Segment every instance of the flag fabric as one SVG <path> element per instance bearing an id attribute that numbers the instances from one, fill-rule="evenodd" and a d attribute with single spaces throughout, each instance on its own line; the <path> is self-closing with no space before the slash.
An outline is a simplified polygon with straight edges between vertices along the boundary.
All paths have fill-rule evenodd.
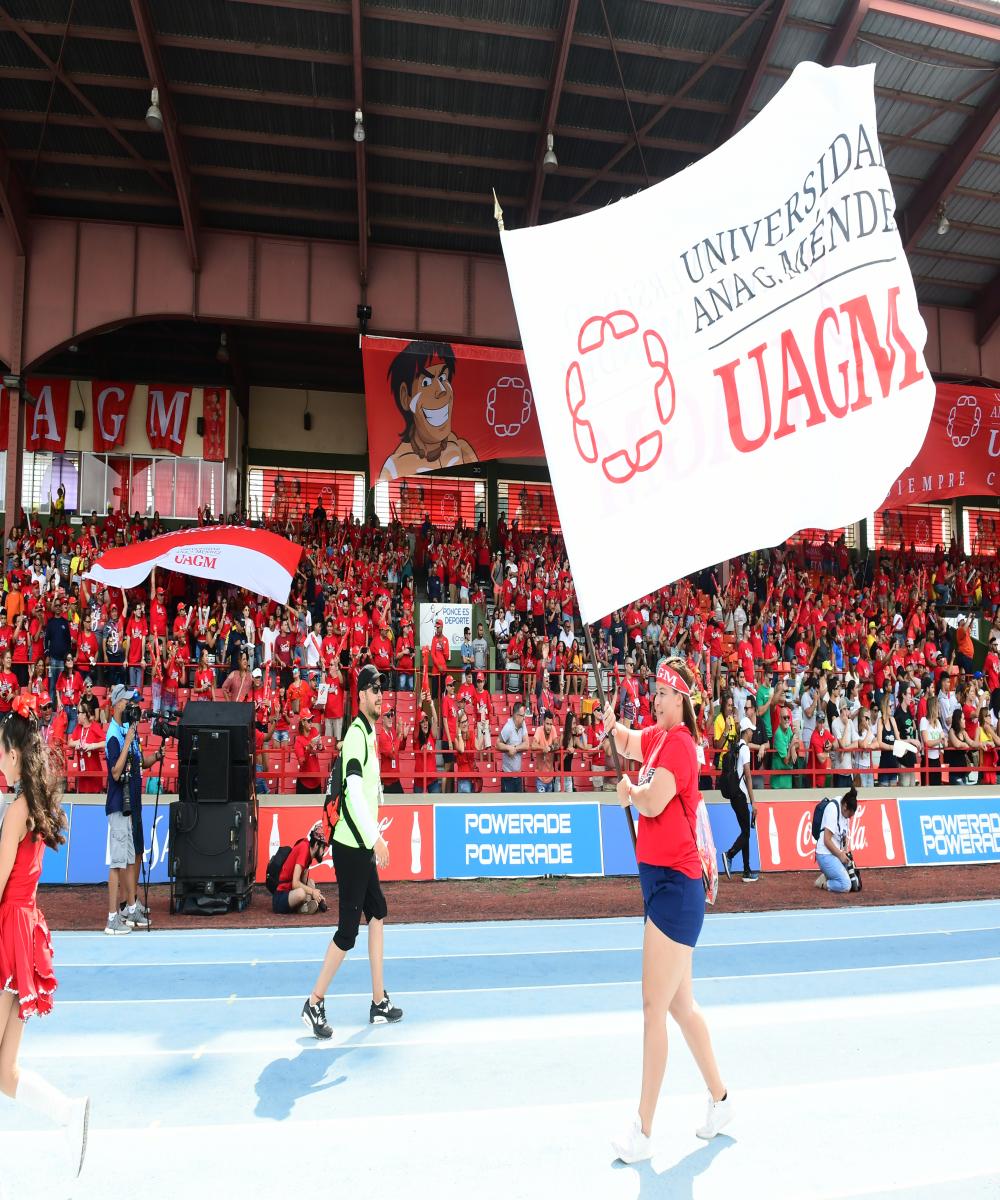
<path id="1" fill-rule="evenodd" d="M 625 200 L 569 220 L 500 234 L 536 407 L 583 618 L 592 621 L 687 574 L 754 548 L 777 544 L 802 527 L 842 527 L 874 511 L 923 443 L 936 392 L 922 353 L 927 336 L 894 217 L 895 204 L 876 130 L 873 67 L 829 68 L 802 62 L 775 98 L 734 138 L 678 175 Z"/>
<path id="2" fill-rule="evenodd" d="M 287 603 L 293 578 L 302 554 L 301 546 L 268 531 L 236 526 L 207 526 L 182 530 L 108 551 L 88 571 L 86 577 L 115 588 L 128 589 L 141 584 L 155 567 L 222 583 L 230 583 L 283 604 Z"/>

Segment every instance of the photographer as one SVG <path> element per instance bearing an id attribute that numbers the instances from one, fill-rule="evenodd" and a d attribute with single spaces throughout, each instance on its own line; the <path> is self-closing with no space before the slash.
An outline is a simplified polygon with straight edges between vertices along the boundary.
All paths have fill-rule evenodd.
<path id="1" fill-rule="evenodd" d="M 137 693 L 118 683 L 112 689 L 109 697 L 112 711 L 105 741 L 106 762 L 108 770 L 106 810 L 109 827 L 109 912 L 105 935 L 122 935 L 136 928 L 149 928 L 149 913 L 137 898 L 139 866 L 144 852 L 142 817 L 142 770 L 163 759 L 162 748 L 154 754 L 143 754 L 137 735 L 137 726 L 140 716 Z M 119 911 L 119 900 L 125 901 L 124 911 Z"/>
<path id="2" fill-rule="evenodd" d="M 272 897 L 272 912 L 283 915 L 300 912 L 304 915 L 311 915 L 326 908 L 322 893 L 310 883 L 309 876 L 312 866 L 322 862 L 328 848 L 322 821 L 317 821 L 310 830 L 308 839 L 302 839 L 295 843 L 282 866 L 276 890 Z"/>
<path id="3" fill-rule="evenodd" d="M 856 790 L 852 786 L 845 794 L 839 803 L 831 802 L 826 805 L 816 851 L 817 864 L 822 874 L 815 879 L 818 888 L 837 893 L 850 892 L 852 887 L 848 870 L 849 862 L 848 840 L 851 820 L 857 811 L 858 803 Z"/>

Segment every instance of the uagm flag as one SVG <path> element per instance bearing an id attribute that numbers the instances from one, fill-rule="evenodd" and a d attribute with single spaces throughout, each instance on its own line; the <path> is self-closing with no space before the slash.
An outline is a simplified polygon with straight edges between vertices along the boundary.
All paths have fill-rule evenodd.
<path id="1" fill-rule="evenodd" d="M 799 528 L 838 528 L 875 510 L 923 442 L 934 400 L 934 385 L 921 353 L 927 336 L 894 218 L 894 200 L 876 130 L 872 67 L 832 69 L 803 62 L 769 105 L 728 143 L 675 177 L 613 205 L 559 223 L 501 234 L 546 453 L 584 619 L 591 621 L 694 570 L 757 547 L 777 544 Z"/>
<path id="2" fill-rule="evenodd" d="M 230 583 L 281 603 L 287 603 L 293 578 L 302 553 L 301 546 L 268 531 L 234 526 L 206 526 L 186 529 L 108 551 L 91 568 L 86 576 L 111 587 L 126 589 L 139 586 L 156 567 L 218 582 Z"/>

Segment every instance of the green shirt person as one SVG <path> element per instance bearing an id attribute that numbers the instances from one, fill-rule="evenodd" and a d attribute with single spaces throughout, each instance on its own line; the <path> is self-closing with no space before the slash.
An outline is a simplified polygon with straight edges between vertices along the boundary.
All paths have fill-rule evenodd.
<path id="1" fill-rule="evenodd" d="M 783 771 L 790 770 L 795 764 L 789 761 L 789 751 L 794 738 L 789 709 L 783 709 L 780 716 L 777 727 L 772 736 L 773 753 L 772 769 L 776 771 Z M 773 789 L 791 789 L 793 782 L 792 775 L 779 775 L 772 778 L 771 785 Z"/>

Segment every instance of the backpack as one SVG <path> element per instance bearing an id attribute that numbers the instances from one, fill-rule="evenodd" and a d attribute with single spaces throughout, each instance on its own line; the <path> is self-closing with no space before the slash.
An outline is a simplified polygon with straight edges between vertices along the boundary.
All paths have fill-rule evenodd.
<path id="1" fill-rule="evenodd" d="M 280 846 L 269 861 L 266 869 L 265 882 L 267 889 L 272 895 L 276 893 L 283 868 L 293 848 L 293 846 Z M 295 844 L 296 845 L 306 839 L 298 839 Z"/>
<path id="2" fill-rule="evenodd" d="M 345 800 L 345 786 L 344 771 L 346 766 L 342 752 L 339 757 L 332 763 L 323 810 L 328 829 L 329 839 L 332 843 L 335 828 L 342 815 L 345 820 L 351 833 L 359 847 L 364 847 L 364 843 L 348 810 Z M 363 766 L 367 766 L 368 756 L 368 744 L 366 739 Z"/>
<path id="3" fill-rule="evenodd" d="M 827 805 L 837 802 L 830 798 L 822 798 L 816 805 L 814 809 L 811 828 L 814 840 L 819 844 L 822 830 L 823 821 Z"/>
<path id="4" fill-rule="evenodd" d="M 722 759 L 719 787 L 722 797 L 730 801 L 738 799 L 742 794 L 739 784 L 739 775 L 738 770 L 739 750 L 743 740 L 737 738 L 726 750 Z"/>

